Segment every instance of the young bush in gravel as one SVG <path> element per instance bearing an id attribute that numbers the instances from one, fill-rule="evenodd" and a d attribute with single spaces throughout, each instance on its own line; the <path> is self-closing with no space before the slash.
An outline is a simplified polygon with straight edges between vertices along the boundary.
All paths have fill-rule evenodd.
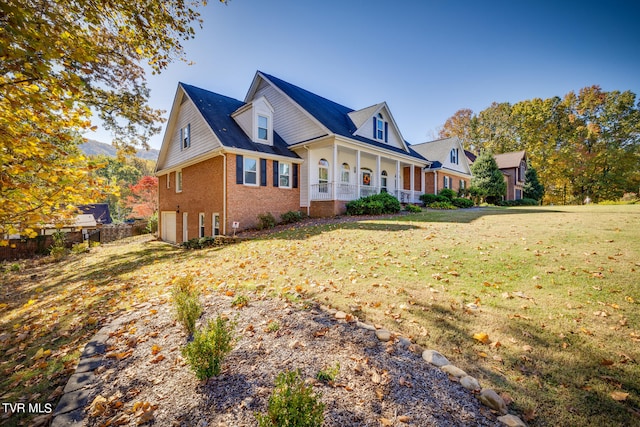
<path id="1" fill-rule="evenodd" d="M 223 360 L 228 353 L 233 349 L 233 325 L 227 320 L 219 316 L 214 320 L 210 320 L 203 330 L 195 332 L 193 341 L 187 344 L 182 350 L 182 354 L 186 359 L 189 365 L 196 375 L 199 380 L 204 380 L 220 374 Z"/>
<path id="2" fill-rule="evenodd" d="M 172 289 L 172 295 L 176 313 L 176 318 L 190 335 L 194 333 L 195 329 L 195 323 L 202 313 L 202 306 L 200 300 L 199 292 L 195 288 L 193 284 L 193 279 L 190 275 L 177 280 Z"/>
<path id="3" fill-rule="evenodd" d="M 275 383 L 276 387 L 271 397 L 269 398 L 267 414 L 255 414 L 259 427 L 280 427 L 284 426 L 293 427 L 320 427 L 324 420 L 324 404 L 318 400 L 322 397 L 318 394 L 314 394 L 310 385 L 306 385 L 300 374 L 299 370 L 295 371 L 288 371 L 280 373 L 276 379 Z"/>

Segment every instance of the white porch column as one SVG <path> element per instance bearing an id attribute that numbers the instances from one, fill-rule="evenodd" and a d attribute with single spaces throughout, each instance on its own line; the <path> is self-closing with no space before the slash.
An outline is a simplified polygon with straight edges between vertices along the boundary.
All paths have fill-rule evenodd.
<path id="1" fill-rule="evenodd" d="M 396 177 L 395 181 L 396 193 L 396 197 L 401 200 L 401 196 L 400 191 L 401 191 L 400 184 L 401 180 L 400 179 L 400 163 L 397 159 L 396 164 Z"/>
<path id="2" fill-rule="evenodd" d="M 361 174 L 361 168 L 360 164 L 361 160 L 361 151 L 357 149 L 356 154 L 356 198 L 360 198 Z"/>
<path id="3" fill-rule="evenodd" d="M 333 174 L 331 188 L 332 186 L 332 199 L 337 201 L 337 188 L 338 190 L 337 183 L 339 174 L 338 161 L 338 146 L 334 141 L 333 148 Z"/>
<path id="4" fill-rule="evenodd" d="M 379 155 L 377 155 L 376 158 L 376 181 L 373 185 L 378 187 L 378 192 L 380 191 L 381 181 L 381 160 Z"/>
<path id="5" fill-rule="evenodd" d="M 414 192 L 415 194 L 415 165 L 411 163 L 410 174 L 410 183 L 411 195 L 410 202 L 413 202 L 415 197 Z"/>

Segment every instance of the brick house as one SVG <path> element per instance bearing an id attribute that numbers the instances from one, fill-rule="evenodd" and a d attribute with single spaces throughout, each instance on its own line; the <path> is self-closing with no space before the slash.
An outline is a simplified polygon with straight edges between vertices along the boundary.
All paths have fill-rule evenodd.
<path id="1" fill-rule="evenodd" d="M 301 211 L 312 216 L 329 216 L 344 213 L 347 202 L 370 194 L 389 192 L 405 203 L 417 202 L 426 189 L 424 169 L 432 164 L 404 140 L 386 103 L 381 103 L 359 110 L 348 108 L 270 75 L 257 71 L 244 102 L 179 82 L 167 125 L 155 172 L 159 179 L 159 229 L 162 240 L 179 243 L 191 238 L 231 233 L 234 223 L 240 230 L 257 225 L 257 215 L 269 212 L 277 218 L 287 211 Z"/>
<path id="2" fill-rule="evenodd" d="M 527 158 L 525 150 L 521 151 L 493 155 L 499 168 L 505 177 L 505 181 L 507 185 L 507 191 L 505 196 L 505 200 L 518 200 L 524 197 L 523 192 L 524 190 L 525 176 L 527 168 Z"/>
<path id="3" fill-rule="evenodd" d="M 469 188 L 470 183 L 472 176 L 468 162 L 461 141 L 456 137 L 451 137 L 412 145 L 412 148 L 432 162 L 425 170 L 426 193 L 437 194 L 441 190 L 445 188 L 450 189 L 457 192 L 461 189 Z"/>
<path id="4" fill-rule="evenodd" d="M 494 155 L 498 167 L 503 174 L 507 188 L 505 196 L 505 200 L 518 200 L 524 198 L 524 190 L 525 176 L 527 168 L 527 156 L 525 151 L 510 152 Z M 476 159 L 476 155 L 470 152 L 465 150 L 465 154 L 470 166 Z"/>

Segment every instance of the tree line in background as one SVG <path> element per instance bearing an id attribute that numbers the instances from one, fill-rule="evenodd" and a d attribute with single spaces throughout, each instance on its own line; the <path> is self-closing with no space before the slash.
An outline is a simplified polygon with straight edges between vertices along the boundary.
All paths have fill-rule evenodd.
<path id="1" fill-rule="evenodd" d="M 603 91 L 598 85 L 581 89 L 577 94 L 573 91 L 563 96 L 544 99 L 536 98 L 515 103 L 494 103 L 475 115 L 470 109 L 461 109 L 446 121 L 440 132 L 440 137 L 459 137 L 467 150 L 477 153 L 486 151 L 496 153 L 525 150 L 545 190 L 544 202 L 560 204 L 582 203 L 588 198 L 595 202 L 607 200 L 618 200 L 626 193 L 638 193 L 640 185 L 640 104 L 632 91 Z"/>
<path id="2" fill-rule="evenodd" d="M 96 170 L 96 174 L 114 190 L 97 201 L 108 204 L 112 219 L 117 224 L 133 218 L 141 218 L 148 219 L 157 214 L 158 177 L 152 176 L 155 165 L 154 161 L 141 159 L 136 157 L 120 158 L 99 155 L 91 157 L 104 166 Z"/>

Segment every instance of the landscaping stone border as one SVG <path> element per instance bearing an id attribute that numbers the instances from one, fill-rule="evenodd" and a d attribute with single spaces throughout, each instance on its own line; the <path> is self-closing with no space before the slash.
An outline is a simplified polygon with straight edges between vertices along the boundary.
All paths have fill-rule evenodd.
<path id="1" fill-rule="evenodd" d="M 97 384 L 96 370 L 100 369 L 105 363 L 106 343 L 111 333 L 135 316 L 135 311 L 123 315 L 101 328 L 85 346 L 75 372 L 69 379 L 64 389 L 64 394 L 53 412 L 51 427 L 83 427 L 87 407 L 95 396 L 95 388 Z M 507 407 L 504 401 L 494 390 L 480 387 L 479 381 L 448 361 L 448 359 L 437 351 L 432 349 L 423 350 L 409 339 L 397 333 L 359 321 L 357 317 L 326 306 L 319 307 L 336 321 L 350 323 L 355 327 L 368 330 L 374 333 L 380 342 L 398 341 L 399 345 L 421 355 L 426 362 L 439 368 L 460 383 L 462 387 L 475 395 L 481 403 L 500 414 L 497 420 L 509 427 L 526 427 L 525 423 L 518 417 L 508 413 Z M 152 303 L 143 303 L 136 306 L 136 310 L 150 308 Z"/>

